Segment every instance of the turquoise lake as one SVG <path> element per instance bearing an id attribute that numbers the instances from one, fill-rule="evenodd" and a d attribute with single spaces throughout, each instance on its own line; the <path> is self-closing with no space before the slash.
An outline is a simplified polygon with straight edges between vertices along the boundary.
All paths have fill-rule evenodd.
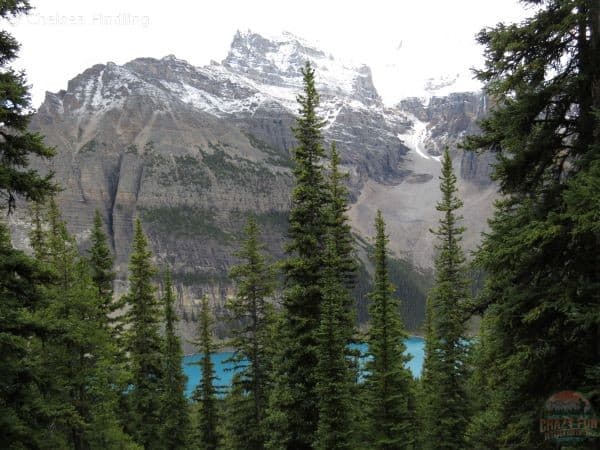
<path id="1" fill-rule="evenodd" d="M 232 364 L 224 362 L 231 357 L 232 352 L 220 352 L 212 355 L 212 359 L 215 366 L 215 374 L 217 378 L 214 383 L 225 388 L 230 385 L 234 373 Z M 424 356 L 424 340 L 419 337 L 409 337 L 406 341 L 407 351 L 412 357 L 408 365 L 414 376 L 419 377 L 422 369 Z M 184 371 L 188 378 L 186 393 L 190 395 L 194 388 L 198 385 L 201 374 L 200 368 L 197 364 L 201 355 L 190 355 L 183 358 L 183 365 Z M 364 355 L 367 349 L 366 344 L 361 344 L 357 346 Z"/>

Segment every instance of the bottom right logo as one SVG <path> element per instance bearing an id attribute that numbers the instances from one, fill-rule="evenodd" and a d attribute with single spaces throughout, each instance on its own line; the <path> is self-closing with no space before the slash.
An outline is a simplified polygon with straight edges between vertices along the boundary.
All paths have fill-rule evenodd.
<path id="1" fill-rule="evenodd" d="M 549 397 L 545 403 L 540 421 L 540 431 L 543 435 L 545 440 L 551 440 L 559 443 L 566 442 L 575 442 L 600 437 L 599 418 L 595 413 L 589 400 L 577 391 L 562 391 L 556 393 Z"/>

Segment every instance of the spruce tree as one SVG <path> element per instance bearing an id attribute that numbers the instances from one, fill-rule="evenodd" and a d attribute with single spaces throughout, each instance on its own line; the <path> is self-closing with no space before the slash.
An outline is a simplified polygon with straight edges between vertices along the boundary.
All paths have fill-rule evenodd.
<path id="1" fill-rule="evenodd" d="M 332 142 L 329 159 L 328 189 L 330 197 L 327 207 L 328 218 L 330 222 L 328 231 L 332 238 L 332 242 L 337 259 L 336 261 L 338 277 L 342 283 L 342 287 L 347 290 L 353 288 L 355 283 L 355 275 L 357 268 L 357 263 L 354 248 L 354 239 L 347 214 L 349 197 L 348 189 L 344 186 L 349 174 L 340 171 L 341 158 L 335 143 Z M 350 292 L 346 292 L 345 309 L 351 311 L 354 307 L 354 302 Z M 351 338 L 352 331 L 349 332 Z"/>
<path id="2" fill-rule="evenodd" d="M 53 419 L 53 426 L 44 434 L 49 446 L 53 448 L 67 447 L 77 449 L 93 448 L 97 446 L 109 449 L 129 448 L 132 444 L 117 418 L 116 412 L 118 395 L 116 382 L 120 375 L 118 368 L 113 364 L 114 347 L 106 322 L 103 301 L 93 283 L 88 261 L 79 254 L 76 243 L 69 234 L 55 202 L 51 200 L 48 215 L 46 259 L 42 262 L 52 271 L 55 283 L 44 290 L 48 303 L 39 313 L 39 318 L 47 325 L 48 333 L 36 348 L 39 353 L 35 360 L 42 369 L 47 407 Z"/>
<path id="3" fill-rule="evenodd" d="M 176 323 L 177 319 L 174 307 L 174 297 L 170 271 L 166 272 L 164 283 L 164 295 L 163 300 L 165 329 L 163 365 L 163 394 L 161 407 L 162 429 L 162 448 L 166 450 L 176 450 L 185 449 L 188 441 L 189 430 L 189 417 L 188 404 L 185 394 L 185 390 L 187 378 L 183 372 L 182 365 L 183 354 L 180 341 L 176 333 Z"/>
<path id="4" fill-rule="evenodd" d="M 322 300 L 322 258 L 327 227 L 327 207 L 329 196 L 322 161 L 324 154 L 321 131 L 324 123 L 317 113 L 319 98 L 315 85 L 314 71 L 308 62 L 302 70 L 304 86 L 304 94 L 298 96 L 300 114 L 293 130 L 299 145 L 294 151 L 294 167 L 295 185 L 292 192 L 292 201 L 288 236 L 290 241 L 286 249 L 288 257 L 284 264 L 285 288 L 283 303 L 283 317 L 278 338 L 279 350 L 276 360 L 276 370 L 274 390 L 271 396 L 269 420 L 272 431 L 268 445 L 273 449 L 292 449 L 296 450 L 311 449 L 315 441 L 318 418 L 318 401 L 316 393 L 316 369 L 318 362 L 316 332 L 319 325 L 319 313 Z"/>
<path id="5" fill-rule="evenodd" d="M 129 267 L 129 290 L 124 299 L 124 303 L 128 309 L 124 318 L 125 322 L 127 349 L 129 353 L 129 370 L 131 374 L 131 386 L 126 396 L 129 410 L 127 427 L 137 443 L 148 449 L 161 449 L 161 426 L 163 422 L 160 413 L 163 388 L 163 341 L 160 334 L 161 313 L 153 282 L 156 271 L 152 261 L 152 255 L 139 218 L 135 222 L 134 235 Z"/>
<path id="6" fill-rule="evenodd" d="M 219 448 L 221 440 L 219 429 L 219 408 L 215 383 L 216 376 L 215 375 L 214 364 L 211 358 L 212 353 L 214 353 L 214 346 L 212 340 L 212 332 L 213 322 L 208 301 L 208 297 L 205 294 L 202 298 L 202 302 L 199 320 L 199 335 L 197 343 L 201 357 L 199 363 L 201 371 L 201 379 L 193 394 L 193 399 L 196 403 L 198 407 L 196 438 L 197 443 L 200 448 L 207 450 L 215 450 Z"/>
<path id="7" fill-rule="evenodd" d="M 348 296 L 340 278 L 340 258 L 337 253 L 333 235 L 328 235 L 324 261 L 325 266 L 322 282 L 323 294 L 320 323 L 317 333 L 317 346 L 318 363 L 316 371 L 317 381 L 316 392 L 318 397 L 319 419 L 314 448 L 321 450 L 348 449 L 353 448 L 352 429 L 352 393 L 353 373 L 350 366 L 351 360 L 348 354 L 348 345 L 352 335 L 348 336 L 349 324 L 353 322 L 346 304 Z"/>
<path id="8" fill-rule="evenodd" d="M 351 448 L 355 445 L 354 421 L 358 405 L 352 401 L 358 393 L 355 383 L 357 367 L 354 367 L 356 355 L 349 346 L 354 337 L 356 318 L 355 304 L 349 288 L 353 287 L 356 267 L 356 261 L 354 255 L 354 241 L 346 213 L 348 206 L 348 192 L 344 184 L 347 175 L 339 171 L 340 157 L 335 144 L 331 145 L 328 185 L 329 199 L 326 212 L 329 220 L 324 254 L 322 284 L 323 298 L 321 307 L 320 324 L 317 333 L 318 349 L 317 384 L 317 393 L 319 397 L 319 420 L 315 447 L 320 449 Z"/>
<path id="9" fill-rule="evenodd" d="M 274 307 L 269 301 L 273 293 L 275 283 L 273 269 L 265 262 L 264 247 L 260 242 L 260 231 L 255 219 L 250 215 L 245 230 L 246 238 L 236 256 L 242 261 L 231 269 L 230 276 L 235 282 L 237 293 L 227 306 L 232 313 L 232 318 L 239 326 L 232 331 L 233 337 L 231 343 L 235 349 L 232 361 L 240 372 L 235 382 L 240 383 L 240 395 L 236 397 L 240 404 L 229 398 L 229 417 L 237 416 L 233 419 L 244 427 L 234 432 L 245 435 L 239 441 L 246 450 L 264 449 L 267 430 L 264 422 L 271 383 L 273 351 L 273 336 L 275 320 Z"/>
<path id="10" fill-rule="evenodd" d="M 2 139 L 0 143 L 0 195 L 5 198 L 6 204 L 2 205 L 1 209 L 7 208 L 9 215 L 16 206 L 16 195 L 22 195 L 27 199 L 35 201 L 42 201 L 47 195 L 56 192 L 56 187 L 52 181 L 52 173 L 42 176 L 35 171 L 27 168 L 30 156 L 38 156 L 44 158 L 49 158 L 54 155 L 54 150 L 44 145 L 43 138 L 40 134 L 27 131 L 32 112 L 30 96 L 24 72 L 16 72 L 10 65 L 17 55 L 20 45 L 5 29 L 0 34 L 0 84 L 2 88 L 0 92 L 0 115 L 2 119 Z M 7 20 L 27 13 L 31 8 L 29 2 L 25 0 L 0 1 L 0 19 Z"/>
<path id="11" fill-rule="evenodd" d="M 548 448 L 539 429 L 539 408 L 553 392 L 563 389 L 576 390 L 589 396 L 594 407 L 599 410 L 598 377 L 600 370 L 600 332 L 599 237 L 596 212 L 597 196 L 589 187 L 597 185 L 600 148 L 600 130 L 598 112 L 600 107 L 600 6 L 597 0 L 552 0 L 545 2 L 529 0 L 526 4 L 537 5 L 531 17 L 519 24 L 500 24 L 479 34 L 479 40 L 485 47 L 486 64 L 478 75 L 495 101 L 495 107 L 488 118 L 481 123 L 482 135 L 468 139 L 466 144 L 469 149 L 493 149 L 499 154 L 493 177 L 499 182 L 503 199 L 499 202 L 476 260 L 487 275 L 485 289 L 474 312 L 484 313 L 476 370 L 478 411 L 468 429 L 469 444 L 475 447 L 527 449 Z"/>
<path id="12" fill-rule="evenodd" d="M 402 324 L 399 311 L 400 306 L 398 299 L 394 297 L 394 288 L 389 279 L 387 237 L 385 233 L 385 224 L 381 211 L 378 211 L 375 221 L 376 236 L 374 253 L 375 271 L 373 289 L 369 296 L 370 327 L 367 340 L 370 359 L 367 363 L 365 386 L 366 407 L 368 412 L 368 440 L 365 444 L 366 448 L 388 450 L 413 448 L 414 437 L 414 403 L 412 389 L 412 376 L 406 364 L 411 358 L 405 354 L 406 348 L 405 341 L 407 337 Z"/>
<path id="13" fill-rule="evenodd" d="M 39 367 L 35 364 L 36 358 L 33 352 L 40 338 L 46 334 L 46 328 L 42 322 L 36 320 L 37 312 L 45 307 L 46 301 L 43 288 L 51 283 L 52 277 L 37 261 L 12 247 L 7 226 L 0 221 L 0 351 L 2 355 L 0 359 L 0 448 L 40 448 L 44 442 L 43 431 L 51 424 L 42 390 Z"/>
<path id="14" fill-rule="evenodd" d="M 461 217 L 457 215 L 457 210 L 463 205 L 457 194 L 456 177 L 453 171 L 452 162 L 448 149 L 443 153 L 440 187 L 442 198 L 437 204 L 436 209 L 442 213 L 438 228 L 432 231 L 438 241 L 436 248 L 438 254 L 435 260 L 435 283 L 429 294 L 426 312 L 426 350 L 421 389 L 422 428 L 421 445 L 423 449 L 465 449 L 464 434 L 468 418 L 468 400 L 466 394 L 466 371 L 465 306 L 469 301 L 464 252 L 459 245 L 465 228 L 459 225 Z"/>
<path id="15" fill-rule="evenodd" d="M 102 219 L 99 210 L 95 211 L 93 226 L 91 233 L 91 246 L 89 250 L 89 263 L 92 270 L 92 279 L 98 290 L 100 296 L 104 302 L 104 309 L 107 316 L 114 311 L 113 302 L 113 283 L 115 275 L 113 271 L 113 259 L 111 253 L 103 227 Z"/>

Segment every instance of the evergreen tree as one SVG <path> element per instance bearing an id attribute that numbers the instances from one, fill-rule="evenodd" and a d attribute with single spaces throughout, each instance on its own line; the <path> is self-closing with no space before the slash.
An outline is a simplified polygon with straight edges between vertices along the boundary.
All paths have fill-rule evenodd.
<path id="1" fill-rule="evenodd" d="M 539 431 L 539 408 L 553 392 L 563 389 L 576 390 L 589 395 L 594 408 L 599 409 L 600 338 L 599 231 L 597 225 L 597 195 L 590 188 L 597 184 L 600 155 L 600 5 L 597 0 L 551 0 L 544 2 L 530 0 L 525 2 L 537 6 L 532 17 L 519 24 L 498 26 L 480 33 L 479 41 L 486 46 L 486 66 L 477 76 L 487 84 L 487 93 L 494 98 L 496 107 L 481 125 L 483 135 L 467 139 L 468 149 L 495 149 L 499 155 L 494 174 L 503 194 L 477 257 L 478 265 L 488 274 L 485 290 L 475 310 L 484 314 L 476 370 L 478 411 L 468 430 L 469 444 L 476 448 L 538 449 L 550 447 Z"/>
<path id="2" fill-rule="evenodd" d="M 163 341 L 160 335 L 161 312 L 153 281 L 156 271 L 151 259 L 152 255 L 139 218 L 135 221 L 135 227 L 129 269 L 129 290 L 124 299 L 125 305 L 129 308 L 125 316 L 126 338 L 130 361 L 131 387 L 128 393 L 129 420 L 127 424 L 128 429 L 137 442 L 146 449 L 161 449 L 161 426 L 163 422 L 160 413 L 161 409 L 163 370 Z"/>
<path id="3" fill-rule="evenodd" d="M 245 449 L 250 435 L 251 436 L 256 432 L 248 424 L 248 418 L 253 416 L 253 403 L 249 395 L 245 390 L 241 373 L 234 373 L 232 380 L 232 385 L 225 399 L 225 413 L 226 417 L 225 426 L 225 432 L 223 438 L 223 448 L 227 450 L 234 450 Z"/>
<path id="4" fill-rule="evenodd" d="M 327 239 L 324 262 L 325 266 L 322 284 L 323 294 L 320 325 L 317 331 L 317 346 L 318 363 L 316 372 L 317 378 L 316 392 L 318 397 L 319 419 L 316 437 L 315 448 L 320 450 L 349 449 L 353 448 L 352 433 L 352 411 L 353 405 L 351 399 L 353 378 L 348 351 L 348 345 L 352 335 L 348 336 L 348 322 L 353 323 L 346 304 L 348 296 L 340 278 L 340 258 L 337 253 L 334 239 L 331 234 Z"/>
<path id="5" fill-rule="evenodd" d="M 39 373 L 32 354 L 32 343 L 38 340 L 47 333 L 44 324 L 36 320 L 36 312 L 46 305 L 43 287 L 51 282 L 51 275 L 42 268 L 38 262 L 12 247 L 8 230 L 4 223 L 0 222 L 0 351 L 2 355 L 0 359 L 0 448 L 12 449 L 41 447 L 44 440 L 42 430 L 46 429 L 51 421 L 46 408 L 46 403 L 41 391 Z"/>
<path id="6" fill-rule="evenodd" d="M 162 425 L 162 448 L 166 450 L 176 450 L 186 448 L 187 439 L 189 432 L 188 402 L 185 396 L 186 377 L 181 366 L 183 355 L 180 341 L 176 334 L 175 328 L 177 319 L 174 307 L 174 297 L 170 271 L 166 272 L 164 284 L 164 312 L 165 324 L 164 357 L 163 394 L 161 409 Z"/>
<path id="7" fill-rule="evenodd" d="M 201 379 L 193 394 L 193 400 L 197 403 L 198 407 L 197 442 L 200 448 L 207 450 L 215 450 L 219 448 L 221 440 L 220 432 L 218 428 L 219 418 L 217 391 L 214 382 L 216 378 L 214 368 L 211 356 L 214 351 L 211 333 L 212 334 L 213 321 L 208 302 L 208 298 L 205 294 L 202 298 L 202 307 L 199 319 L 199 337 L 197 342 L 201 356 L 199 363 L 201 370 Z"/>
<path id="8" fill-rule="evenodd" d="M 235 349 L 232 359 L 240 374 L 235 381 L 241 384 L 239 396 L 229 398 L 229 417 L 244 427 L 234 431 L 238 434 L 243 434 L 243 438 L 239 440 L 245 450 L 264 449 L 267 431 L 264 421 L 271 381 L 273 337 L 275 316 L 273 306 L 268 302 L 274 291 L 274 272 L 266 263 L 263 254 L 263 246 L 259 241 L 259 228 L 254 218 L 250 215 L 245 229 L 246 239 L 237 255 L 241 260 L 240 264 L 231 269 L 230 276 L 236 283 L 237 294 L 228 304 L 228 308 L 232 313 L 232 319 L 238 323 L 240 327 L 233 330 L 232 344 Z"/>
<path id="9" fill-rule="evenodd" d="M 468 402 L 465 388 L 467 375 L 466 371 L 465 306 L 468 301 L 468 285 L 466 277 L 465 259 L 460 243 L 465 228 L 458 225 L 461 218 L 456 211 L 462 206 L 462 202 L 457 196 L 456 178 L 453 169 L 450 155 L 447 148 L 443 155 L 440 187 L 442 198 L 435 208 L 442 213 L 438 228 L 431 232 L 439 239 L 436 248 L 438 252 L 435 262 L 435 283 L 429 294 L 427 302 L 426 335 L 426 353 L 423 372 L 421 406 L 422 410 L 422 449 L 465 449 L 464 434 L 468 418 Z"/>
<path id="10" fill-rule="evenodd" d="M 348 206 L 348 193 L 344 183 L 347 175 L 339 171 L 340 157 L 333 143 L 331 147 L 328 187 L 330 197 L 327 209 L 329 223 L 326 240 L 327 245 L 324 253 L 322 286 L 323 298 L 321 307 L 320 324 L 317 334 L 318 348 L 317 383 L 317 392 L 319 400 L 319 422 L 315 447 L 320 449 L 353 448 L 355 437 L 353 431 L 357 405 L 351 401 L 359 393 L 355 384 L 357 366 L 354 366 L 357 354 L 348 348 L 354 337 L 356 313 L 350 290 L 354 285 L 354 277 L 357 265 L 354 256 L 354 241 L 346 213 Z"/>
<path id="11" fill-rule="evenodd" d="M 89 250 L 89 262 L 92 272 L 92 279 L 98 290 L 100 296 L 104 302 L 104 309 L 107 316 L 114 311 L 113 302 L 113 283 L 115 275 L 113 271 L 113 260 L 107 240 L 107 237 L 103 230 L 102 218 L 99 211 L 96 209 L 91 236 L 91 247 Z"/>
<path id="12" fill-rule="evenodd" d="M 300 111 L 296 126 L 293 130 L 299 145 L 294 151 L 294 166 L 295 185 L 292 192 L 292 204 L 290 214 L 289 243 L 286 250 L 289 255 L 284 265 L 285 285 L 283 304 L 283 317 L 278 338 L 280 351 L 277 356 L 274 390 L 271 396 L 269 418 L 271 434 L 268 446 L 276 450 L 287 449 L 301 450 L 313 448 L 318 421 L 318 401 L 316 393 L 316 367 L 318 362 L 316 332 L 319 325 L 319 313 L 322 300 L 322 258 L 328 221 L 327 206 L 329 199 L 327 184 L 321 162 L 324 156 L 321 131 L 324 123 L 317 115 L 319 97 L 315 86 L 314 71 L 308 62 L 302 70 L 304 83 L 304 94 L 298 96 Z"/>
<path id="13" fill-rule="evenodd" d="M 41 367 L 41 377 L 45 379 L 44 392 L 47 406 L 54 423 L 45 434 L 47 448 L 72 448 L 77 449 L 100 448 L 112 449 L 131 448 L 131 442 L 116 417 L 118 393 L 116 389 L 119 372 L 113 363 L 114 348 L 106 323 L 103 301 L 92 282 L 91 271 L 86 259 L 79 255 L 75 241 L 68 233 L 55 201 L 51 201 L 48 214 L 46 265 L 53 273 L 55 283 L 45 289 L 45 295 L 48 300 L 46 307 L 39 312 L 39 318 L 47 325 L 48 335 L 41 340 L 41 345 L 35 347 L 39 353 L 35 359 Z"/>
<path id="14" fill-rule="evenodd" d="M 410 358 L 405 354 L 406 348 L 405 341 L 407 337 L 403 327 L 399 312 L 399 301 L 393 296 L 394 288 L 389 280 L 388 265 L 388 252 L 387 248 L 388 238 L 385 233 L 385 224 L 381 211 L 377 211 L 375 223 L 376 234 L 374 255 L 375 269 L 373 290 L 369 296 L 370 327 L 367 340 L 371 359 L 367 362 L 365 386 L 366 394 L 366 407 L 368 411 L 368 440 L 366 447 L 372 449 L 413 449 L 414 433 L 414 403 L 412 389 L 412 376 L 406 365 Z"/>
<path id="15" fill-rule="evenodd" d="M 32 202 L 30 209 L 32 220 L 32 227 L 29 234 L 30 245 L 33 251 L 34 256 L 37 260 L 42 261 L 46 260 L 48 248 L 47 235 L 44 229 L 44 204 L 40 202 Z"/>
<path id="16" fill-rule="evenodd" d="M 41 176 L 34 170 L 27 170 L 29 156 L 38 156 L 48 158 L 54 155 L 54 150 L 45 146 L 41 135 L 27 131 L 32 112 L 31 101 L 24 73 L 15 71 L 9 64 L 16 58 L 20 45 L 9 32 L 3 30 L 0 34 L 0 92 L 0 115 L 2 119 L 2 139 L 0 143 L 0 194 L 7 199 L 8 214 L 12 212 L 16 204 L 16 195 L 22 195 L 34 201 L 42 201 L 47 195 L 56 191 L 56 187 L 52 182 L 52 174 Z M 0 4 L 0 18 L 6 20 L 25 14 L 31 9 L 29 2 L 25 0 L 2 0 Z"/>
<path id="17" fill-rule="evenodd" d="M 329 162 L 330 166 L 328 185 L 330 197 L 328 205 L 328 212 L 330 221 L 328 230 L 332 237 L 332 242 L 336 256 L 337 272 L 343 287 L 347 290 L 353 288 L 355 284 L 355 278 L 357 267 L 357 263 L 354 251 L 354 240 L 347 215 L 349 194 L 345 184 L 344 184 L 349 174 L 341 172 L 339 167 L 341 159 L 334 142 L 331 146 Z M 355 302 L 348 291 L 345 301 L 345 310 L 352 310 Z M 349 331 L 350 339 L 353 332 Z M 353 322 L 349 324 L 352 326 Z"/>

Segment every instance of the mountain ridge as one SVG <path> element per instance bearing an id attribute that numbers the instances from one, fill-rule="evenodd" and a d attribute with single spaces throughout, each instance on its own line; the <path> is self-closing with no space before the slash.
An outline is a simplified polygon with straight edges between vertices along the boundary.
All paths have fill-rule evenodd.
<path id="1" fill-rule="evenodd" d="M 291 132 L 297 108 L 294 97 L 301 92 L 301 68 L 304 58 L 313 55 L 321 101 L 320 112 L 327 122 L 322 132 L 327 143 L 336 141 L 342 157 L 342 169 L 348 171 L 352 202 L 349 213 L 355 233 L 371 237 L 375 209 L 382 208 L 387 220 L 394 254 L 425 270 L 431 267 L 433 245 L 428 229 L 435 225 L 440 151 L 447 145 L 453 146 L 467 133 L 476 131 L 476 121 L 486 114 L 486 98 L 476 93 L 460 93 L 428 100 L 406 99 L 395 107 L 384 106 L 366 66 L 351 66 L 288 35 L 275 42 L 249 31 L 235 35 L 229 55 L 220 63 L 197 67 L 172 55 L 161 58 L 136 58 L 122 65 L 111 63 L 93 65 L 69 81 L 66 90 L 48 94 L 32 121 L 32 129 L 42 132 L 59 153 L 50 164 L 64 188 L 58 199 L 70 229 L 84 246 L 95 208 L 102 212 L 115 254 L 118 292 L 124 291 L 133 217 L 141 215 L 159 264 L 171 264 L 178 286 L 180 315 L 191 314 L 201 293 L 209 292 L 216 312 L 223 312 L 224 299 L 233 292 L 224 275 L 235 260 L 233 256 L 246 213 L 255 213 L 263 225 L 267 245 L 274 258 L 283 256 L 285 221 L 292 185 L 291 152 L 296 143 Z M 496 191 L 488 176 L 492 155 L 480 156 L 453 151 L 470 232 L 465 241 L 471 249 L 475 247 Z M 25 218 L 14 227 L 19 246 L 27 246 Z M 183 324 L 182 335 L 193 335 L 192 324 Z M 412 309 L 422 316 L 422 305 L 410 304 Z M 49 168 L 37 162 L 39 169 Z"/>

